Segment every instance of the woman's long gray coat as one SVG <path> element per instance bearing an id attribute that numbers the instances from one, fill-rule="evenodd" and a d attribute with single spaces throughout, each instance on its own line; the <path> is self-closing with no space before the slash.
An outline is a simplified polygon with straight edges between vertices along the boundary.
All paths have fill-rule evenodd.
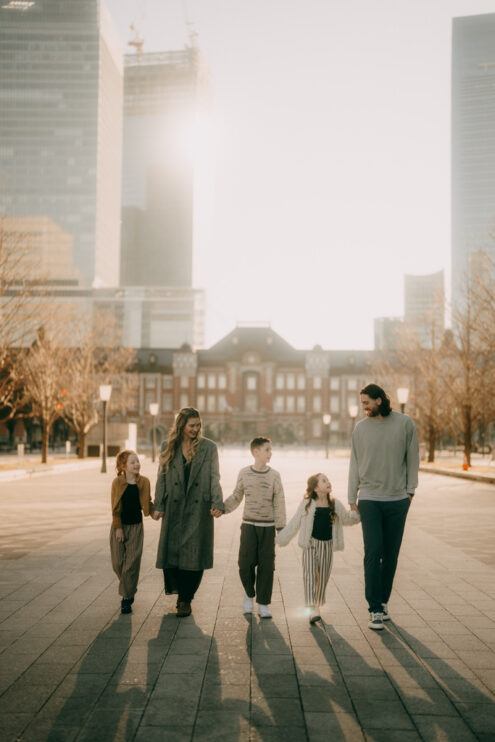
<path id="1" fill-rule="evenodd" d="M 214 528 L 213 518 L 210 514 L 210 508 L 223 510 L 223 498 L 220 481 L 217 444 L 203 437 L 191 465 L 187 491 L 185 485 L 181 446 L 179 445 L 167 473 L 160 469 L 156 484 L 154 510 L 164 512 L 157 555 L 156 567 L 161 569 L 175 567 L 187 570 L 199 570 L 208 569 L 213 566 Z"/>

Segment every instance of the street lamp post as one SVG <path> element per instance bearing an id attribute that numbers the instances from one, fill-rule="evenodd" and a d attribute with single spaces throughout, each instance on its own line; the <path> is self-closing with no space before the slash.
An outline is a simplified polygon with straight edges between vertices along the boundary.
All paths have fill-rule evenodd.
<path id="1" fill-rule="evenodd" d="M 326 412 L 323 416 L 323 422 L 326 428 L 325 445 L 325 457 L 327 460 L 329 455 L 330 433 L 331 415 Z"/>
<path id="2" fill-rule="evenodd" d="M 152 417 L 152 462 L 155 463 L 156 453 L 156 416 L 158 415 L 159 407 L 158 403 L 150 403 L 149 407 L 149 411 Z"/>
<path id="3" fill-rule="evenodd" d="M 481 417 L 480 434 L 482 458 L 484 458 L 485 454 L 485 435 L 486 431 L 485 424 L 485 419 L 484 412 Z"/>
<path id="4" fill-rule="evenodd" d="M 408 401 L 409 389 L 405 387 L 397 388 L 397 396 L 401 409 L 401 413 L 405 413 L 405 407 Z"/>
<path id="5" fill-rule="evenodd" d="M 111 385 L 100 385 L 99 389 L 100 399 L 103 403 L 103 425 L 102 448 L 102 456 L 101 473 L 106 473 L 107 470 L 106 465 L 107 441 L 107 404 L 111 397 L 112 387 Z"/>
<path id="6" fill-rule="evenodd" d="M 351 419 L 352 421 L 351 434 L 351 436 L 355 426 L 355 422 L 358 415 L 358 411 L 359 411 L 358 405 L 349 405 L 348 411 Z"/>

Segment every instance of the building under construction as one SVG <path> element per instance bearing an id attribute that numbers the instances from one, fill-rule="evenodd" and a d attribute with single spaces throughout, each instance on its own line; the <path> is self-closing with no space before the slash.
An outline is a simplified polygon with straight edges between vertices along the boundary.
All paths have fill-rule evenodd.
<path id="1" fill-rule="evenodd" d="M 207 72 L 198 49 L 190 46 L 181 51 L 144 53 L 137 46 L 137 53 L 125 56 L 124 79 L 124 121 L 121 264 L 121 286 L 175 286 L 192 287 L 192 267 L 196 165 L 193 144 L 195 128 L 198 117 L 208 104 L 210 86 Z"/>

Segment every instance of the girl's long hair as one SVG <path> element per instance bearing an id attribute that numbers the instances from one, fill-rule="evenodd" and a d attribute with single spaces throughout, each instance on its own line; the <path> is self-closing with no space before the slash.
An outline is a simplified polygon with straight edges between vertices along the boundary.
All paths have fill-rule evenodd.
<path id="1" fill-rule="evenodd" d="M 169 432 L 167 440 L 167 446 L 165 450 L 160 453 L 159 460 L 159 465 L 161 469 L 168 473 L 172 461 L 178 447 L 182 441 L 182 437 L 185 426 L 190 419 L 197 418 L 201 421 L 200 414 L 195 408 L 189 407 L 181 409 L 177 415 L 173 425 Z M 193 442 L 191 448 L 191 453 L 188 462 L 192 461 L 198 450 L 202 438 L 201 429 L 197 437 Z"/>
<path id="2" fill-rule="evenodd" d="M 306 491 L 304 497 L 308 501 L 305 507 L 306 513 L 310 506 L 312 500 L 318 498 L 317 494 L 315 490 L 318 484 L 318 481 L 322 473 L 319 473 L 312 475 L 308 478 L 307 483 Z M 327 497 L 328 503 L 330 510 L 330 516 L 333 523 L 337 517 L 335 510 L 335 500 L 331 498 L 329 493 L 327 493 Z"/>

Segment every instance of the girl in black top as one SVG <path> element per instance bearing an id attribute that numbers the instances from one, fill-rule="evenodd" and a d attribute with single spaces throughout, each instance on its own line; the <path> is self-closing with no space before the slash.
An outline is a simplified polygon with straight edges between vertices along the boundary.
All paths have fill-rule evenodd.
<path id="1" fill-rule="evenodd" d="M 143 536 L 142 513 L 149 516 L 154 511 L 150 496 L 150 481 L 145 477 L 140 475 L 140 463 L 136 452 L 125 450 L 117 454 L 116 465 L 117 475 L 112 484 L 111 498 L 112 502 L 112 524 L 110 539 L 112 566 L 119 579 L 119 592 L 122 597 L 121 613 L 130 613 L 137 589 L 143 546 Z"/>
<path id="2" fill-rule="evenodd" d="M 332 486 L 327 476 L 321 472 L 308 477 L 305 495 L 296 512 L 284 529 L 277 534 L 276 542 L 282 546 L 287 545 L 295 535 L 299 533 L 298 543 L 302 550 L 303 579 L 305 600 L 311 625 L 320 619 L 320 608 L 326 603 L 326 589 L 330 576 L 334 551 L 339 551 L 344 549 L 343 526 L 353 525 L 359 522 L 359 514 L 349 510 L 338 500 L 331 496 Z"/>

